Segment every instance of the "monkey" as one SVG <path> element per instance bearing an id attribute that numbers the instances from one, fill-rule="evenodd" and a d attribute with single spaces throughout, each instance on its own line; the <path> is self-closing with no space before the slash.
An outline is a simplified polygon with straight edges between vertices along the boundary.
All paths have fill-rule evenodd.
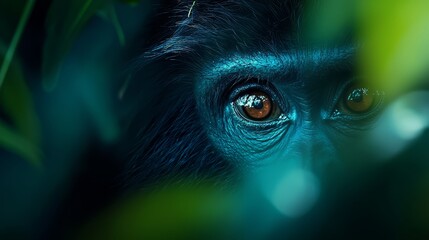
<path id="1" fill-rule="evenodd" d="M 270 191 L 267 195 L 273 196 L 273 191 L 288 195 L 287 180 L 281 179 L 285 172 L 298 175 L 307 181 L 297 195 L 288 200 L 292 207 L 282 210 L 282 202 L 272 203 L 288 216 L 299 215 L 313 206 L 322 181 L 338 181 L 338 176 L 329 171 L 336 166 L 341 170 L 345 161 L 363 160 L 361 148 L 355 148 L 368 130 L 372 128 L 385 104 L 384 91 L 366 86 L 356 68 L 356 52 L 359 46 L 351 35 L 332 43 L 320 43 L 306 37 L 303 16 L 306 2 L 291 0 L 260 1 L 256 0 L 236 0 L 208 1 L 176 1 L 166 11 L 170 19 L 158 35 L 152 46 L 140 56 L 136 64 L 138 70 L 130 86 L 135 95 L 140 95 L 139 103 L 144 103 L 136 115 L 130 136 L 132 149 L 123 174 L 123 188 L 131 192 L 156 186 L 164 182 L 187 180 L 197 182 L 205 180 L 211 181 L 222 187 L 235 186 L 247 181 L 254 181 Z M 327 215 L 303 220 L 297 229 L 301 229 L 310 222 L 329 237 L 336 231 L 323 220 Z M 290 232 L 288 236 L 320 236 L 298 230 Z M 147 100 L 144 95 L 150 94 L 152 90 L 157 92 Z M 335 219 L 340 226 L 345 221 Z M 284 180 L 287 187 L 278 184 Z"/>
<path id="2" fill-rule="evenodd" d="M 356 233 L 356 225 L 380 238 L 386 237 L 385 232 L 395 225 L 395 218 L 380 227 L 377 217 L 381 219 L 379 209 L 389 192 L 377 192 L 387 184 L 376 179 L 391 173 L 368 171 L 365 165 L 373 159 L 368 157 L 366 135 L 375 125 L 387 102 L 384 91 L 367 85 L 357 68 L 356 54 L 360 45 L 353 34 L 346 34 L 335 41 L 326 43 L 311 39 L 306 30 L 305 9 L 312 1 L 286 0 L 261 1 L 257 0 L 186 0 L 182 1 L 163 1 L 159 10 L 161 14 L 152 21 L 149 41 L 144 43 L 146 48 L 132 65 L 133 76 L 124 95 L 123 106 L 131 112 L 128 117 L 133 119 L 122 144 L 127 154 L 121 161 L 120 188 L 125 193 L 146 192 L 163 187 L 171 183 L 210 183 L 221 189 L 255 188 L 271 206 L 267 209 L 278 211 L 283 218 L 270 228 L 268 239 L 279 236 L 294 239 L 348 238 L 351 232 Z M 248 211 L 256 221 L 237 229 L 251 238 L 260 234 L 258 224 L 268 219 L 254 213 L 253 209 Z M 253 195 L 247 194 L 248 201 L 259 201 Z M 316 211 L 311 215 L 304 215 L 312 209 Z M 364 203 L 369 199 L 375 205 Z M 378 212 L 372 216 L 369 211 Z M 376 225 L 379 231 L 373 231 Z"/>
<path id="3" fill-rule="evenodd" d="M 144 53 L 139 60 L 140 75 L 134 79 L 135 83 L 162 89 L 149 106 L 139 109 L 152 119 L 140 127 L 135 142 L 124 175 L 126 187 L 142 187 L 170 178 L 216 179 L 231 183 L 258 168 L 265 167 L 278 160 L 316 169 L 321 169 L 339 156 L 341 145 L 368 129 L 375 121 L 383 105 L 383 94 L 362 84 L 355 68 L 355 54 L 357 46 L 349 37 L 330 45 L 316 44 L 306 41 L 301 26 L 304 5 L 303 1 L 180 1 L 174 6 L 173 17 L 167 29 L 159 43 Z"/>
<path id="4" fill-rule="evenodd" d="M 48 134 L 75 124 L 69 121 L 54 126 L 46 136 L 47 163 L 55 162 L 50 168 L 55 174 L 42 174 L 55 188 L 61 198 L 48 203 L 27 236 L 40 239 L 63 239 L 76 234 L 78 239 L 127 239 L 126 234 L 137 227 L 144 236 L 150 235 L 152 226 L 162 236 L 168 236 L 170 227 L 178 230 L 187 212 L 176 211 L 184 200 L 167 194 L 153 209 L 150 200 L 159 200 L 158 191 L 182 185 L 186 188 L 189 183 L 240 194 L 242 198 L 232 211 L 218 211 L 226 224 L 229 216 L 239 213 L 240 220 L 233 223 L 231 236 L 218 239 L 338 239 L 397 238 L 398 233 L 406 239 L 411 239 L 407 233 L 420 234 L 427 240 L 426 207 L 427 186 L 425 140 L 409 144 L 412 148 L 388 161 L 376 162 L 370 154 L 382 151 L 371 145 L 368 136 L 379 122 L 379 117 L 388 105 L 388 92 L 371 85 L 360 71 L 358 55 L 361 45 L 352 27 L 329 42 L 315 38 L 308 22 L 309 8 L 317 8 L 322 1 L 302 0 L 161 0 L 145 2 L 133 9 L 135 16 L 127 16 L 130 27 L 124 21 L 129 9 L 112 2 L 112 8 L 99 11 L 80 36 L 70 57 L 66 59 L 62 91 L 58 92 L 66 105 L 48 98 L 38 102 L 54 104 L 41 107 L 47 129 L 57 112 L 49 110 L 73 106 L 81 112 L 81 94 L 94 100 L 90 93 L 108 91 L 104 84 L 113 86 L 115 107 L 120 108 L 115 117 L 92 112 L 99 104 L 91 104 L 89 111 L 99 117 L 93 124 L 102 124 L 101 119 L 111 117 L 115 137 L 103 140 L 103 127 L 90 125 L 75 134 L 73 130 Z M 23 38 L 24 65 L 39 66 L 42 53 L 38 47 L 43 41 L 44 14 L 51 2 L 37 3 L 37 10 L 29 22 L 37 31 L 37 37 Z M 84 82 L 94 76 L 93 68 L 101 71 L 99 84 L 81 86 L 78 81 L 73 91 L 67 91 L 68 84 L 78 77 Z M 61 158 L 76 149 L 74 163 L 65 176 L 66 183 L 54 181 L 63 171 L 71 157 Z M 85 137 L 85 141 L 63 153 L 56 142 L 58 136 L 74 145 L 79 137 Z M 104 214 L 117 207 L 131 207 L 131 218 L 120 216 L 116 218 Z M 202 207 L 191 205 L 208 198 L 192 193 L 190 212 L 197 213 Z M 125 65 L 127 77 L 112 76 L 115 71 L 106 67 L 114 66 L 118 69 Z M 76 18 L 77 22 L 87 19 L 93 10 L 93 3 L 84 6 L 85 18 Z M 98 61 L 108 55 L 113 60 L 98 69 Z M 147 16 L 141 9 L 153 9 L 159 15 Z M 109 39 L 98 48 L 86 43 L 98 43 L 102 38 Z M 379 139 L 389 144 L 389 135 L 379 135 Z M 84 74 L 65 76 L 76 69 Z M 92 60 L 95 66 L 79 68 Z M 421 119 L 410 122 L 422 125 L 413 130 L 423 127 Z M 20 216 L 10 208 L 9 216 Z M 86 235 L 88 230 L 95 230 L 95 235 Z M 86 54 L 91 48 L 98 54 Z M 41 185 L 31 184 L 27 188 L 35 188 Z M 17 189 L 19 197 L 26 191 Z M 123 128 L 130 129 L 126 134 L 121 133 Z M 3 186 L 10 190 L 9 180 Z M 75 65 L 84 56 L 87 60 Z M 421 110 L 426 105 L 419 101 Z M 133 4 L 139 1 L 121 1 Z M 177 219 L 177 212 L 184 215 Z"/>

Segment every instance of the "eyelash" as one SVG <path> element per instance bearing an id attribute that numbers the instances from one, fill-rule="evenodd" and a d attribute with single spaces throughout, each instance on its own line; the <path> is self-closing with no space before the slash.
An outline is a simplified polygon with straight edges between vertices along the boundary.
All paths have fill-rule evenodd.
<path id="1" fill-rule="evenodd" d="M 239 84 L 230 92 L 230 96 L 228 100 L 230 102 L 236 100 L 239 95 L 244 92 L 251 90 L 259 90 L 265 92 L 270 95 L 270 96 L 273 100 L 274 101 L 278 103 L 280 102 L 279 98 L 279 94 L 272 90 L 272 88 L 268 82 L 263 80 L 263 84 L 255 82 L 250 82 Z"/>
<path id="2" fill-rule="evenodd" d="M 249 90 L 253 88 L 265 91 L 271 95 L 272 94 L 278 95 L 277 93 L 273 93 L 271 89 L 271 85 L 267 80 L 263 80 L 255 78 L 244 77 L 240 75 L 236 76 L 232 75 L 228 75 L 221 78 L 219 84 L 214 87 L 215 91 L 214 98 L 215 102 L 219 103 L 218 107 L 219 106 L 225 107 L 228 106 L 231 101 L 235 100 L 240 93 L 244 91 Z"/>

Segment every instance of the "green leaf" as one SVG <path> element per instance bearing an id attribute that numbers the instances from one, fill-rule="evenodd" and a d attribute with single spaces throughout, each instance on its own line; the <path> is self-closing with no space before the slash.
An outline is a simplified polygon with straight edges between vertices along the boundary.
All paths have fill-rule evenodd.
<path id="1" fill-rule="evenodd" d="M 234 216 L 233 208 L 234 204 L 234 199 L 232 195 L 228 193 L 219 191 L 208 185 L 203 185 L 199 187 L 193 186 L 166 186 L 160 191 L 136 195 L 122 201 L 104 213 L 101 214 L 86 225 L 78 235 L 77 239 L 103 239 L 107 240 L 114 239 L 171 239 L 173 235 L 175 239 L 207 239 L 202 236 L 213 235 L 213 229 L 222 226 L 226 226 L 230 223 Z"/>
<path id="2" fill-rule="evenodd" d="M 41 157 L 42 155 L 40 150 L 34 144 L 17 132 L 11 129 L 4 123 L 0 121 L 0 146 L 6 149 L 19 155 L 33 164 L 40 167 L 41 161 Z"/>
<path id="3" fill-rule="evenodd" d="M 92 16 L 94 16 L 96 12 L 107 4 L 113 2 L 110 0 L 76 0 L 70 1 L 58 0 L 54 0 L 50 7 L 46 21 L 47 37 L 44 46 L 42 72 L 43 70 L 43 83 L 45 90 L 52 90 L 55 86 L 57 82 L 61 67 L 61 63 L 63 58 L 68 52 L 78 34 Z"/>
<path id="4" fill-rule="evenodd" d="M 109 15 L 118 37 L 121 46 L 124 46 L 126 41 L 124 33 L 119 20 L 117 16 L 116 11 L 114 7 L 114 5 L 110 5 L 108 9 L 109 9 Z"/>
<path id="5" fill-rule="evenodd" d="M 0 109 L 4 114 L 10 124 L 6 124 L 4 120 L 0 119 L 0 148 L 13 152 L 19 155 L 30 162 L 36 165 L 40 165 L 42 156 L 41 151 L 39 148 L 40 142 L 40 131 L 39 122 L 34 107 L 31 95 L 31 93 L 26 84 L 22 70 L 17 61 L 12 61 L 6 76 L 4 84 L 0 91 Z M 0 41 L 0 59 L 3 59 L 6 49 Z"/>
<path id="6" fill-rule="evenodd" d="M 307 4 L 303 23 L 305 36 L 308 40 L 315 41 L 319 44 L 332 44 L 342 40 L 349 32 L 354 23 L 355 17 L 355 1 L 349 0 L 346 1 L 342 0 L 325 0 L 323 1 L 317 1 Z"/>
<path id="7" fill-rule="evenodd" d="M 1 88 L 9 68 L 11 62 L 20 39 L 26 24 L 31 13 L 34 5 L 34 0 L 28 0 L 25 6 L 17 27 L 9 47 L 6 52 L 4 58 L 3 62 L 0 68 L 0 88 Z"/>
<path id="8" fill-rule="evenodd" d="M 102 9 L 100 9 L 97 13 L 98 16 L 102 18 L 102 19 L 111 23 L 115 29 L 116 35 L 117 33 L 118 40 L 121 46 L 125 46 L 126 41 L 124 32 L 118 17 L 116 11 L 114 4 L 109 4 L 106 8 Z"/>
<path id="9" fill-rule="evenodd" d="M 358 32 L 361 42 L 366 43 L 359 53 L 360 67 L 363 72 L 362 76 L 367 76 L 368 82 L 376 87 L 384 90 L 392 96 L 398 95 L 421 84 L 427 83 L 427 71 L 429 68 L 429 50 L 428 46 L 429 38 L 429 17 L 428 13 L 429 5 L 429 1 L 425 0 L 411 0 L 407 1 L 393 0 L 382 0 L 376 1 L 367 0 L 363 1 L 359 1 L 359 15 L 360 31 Z"/>

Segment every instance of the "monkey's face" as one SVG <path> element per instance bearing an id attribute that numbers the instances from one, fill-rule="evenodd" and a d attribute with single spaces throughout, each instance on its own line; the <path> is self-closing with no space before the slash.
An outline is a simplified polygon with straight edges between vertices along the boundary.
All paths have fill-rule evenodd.
<path id="1" fill-rule="evenodd" d="M 164 59 L 172 60 L 169 67 L 180 73 L 180 80 L 193 83 L 198 115 L 200 116 L 202 125 L 212 143 L 223 157 L 237 166 L 249 169 L 255 169 L 275 163 L 294 162 L 299 165 L 308 167 L 323 166 L 348 152 L 348 147 L 372 126 L 383 105 L 383 92 L 366 85 L 364 77 L 359 75 L 355 55 L 358 44 L 350 37 L 326 45 L 306 40 L 300 22 L 303 15 L 303 4 L 298 1 L 274 1 L 267 3 L 263 1 L 228 1 L 220 3 L 212 3 L 201 1 L 192 8 L 192 12 L 176 24 L 176 32 L 157 49 Z"/>
<path id="2" fill-rule="evenodd" d="M 144 140 L 145 145 L 134 157 L 131 165 L 136 173 L 133 181 L 144 182 L 150 179 L 154 181 L 172 176 L 211 177 L 225 179 L 227 175 L 235 177 L 238 172 L 262 184 L 272 187 L 282 182 L 294 182 L 282 179 L 298 172 L 298 179 L 323 179 L 327 170 L 344 166 L 344 161 L 353 165 L 370 160 L 366 156 L 367 134 L 374 125 L 386 101 L 383 90 L 370 86 L 358 67 L 356 52 L 362 47 L 352 35 L 331 43 L 323 44 L 305 39 L 300 22 L 303 11 L 300 1 L 199 1 L 194 4 L 190 2 L 179 3 L 178 10 L 190 9 L 188 13 L 180 10 L 171 35 L 146 54 L 157 75 L 153 78 L 165 85 L 175 88 L 166 90 L 168 97 L 163 97 L 160 101 L 165 102 L 160 115 L 154 122 Z M 307 186 L 303 184 L 299 191 L 304 191 Z"/>
<path id="3" fill-rule="evenodd" d="M 146 129 L 146 134 L 141 136 L 143 146 L 139 148 L 129 165 L 131 170 L 127 175 L 139 186 L 165 179 L 188 179 L 200 183 L 201 179 L 230 184 L 244 179 L 245 190 L 255 189 L 258 195 L 244 194 L 247 201 L 257 201 L 261 193 L 279 210 L 288 216 L 299 216 L 316 203 L 332 205 L 313 208 L 335 212 L 333 205 L 348 201 L 339 211 L 355 208 L 354 200 L 366 196 L 377 198 L 376 192 L 385 187 L 365 183 L 372 175 L 373 179 L 385 173 L 374 155 L 387 149 L 397 153 L 407 145 L 387 133 L 395 131 L 390 123 L 408 126 L 402 119 L 404 111 L 396 111 L 397 116 L 387 121 L 382 113 L 394 94 L 386 83 L 377 84 L 382 78 L 363 70 L 371 59 L 362 57 L 366 44 L 357 36 L 349 36 L 349 30 L 333 42 L 313 42 L 305 37 L 302 27 L 303 1 L 285 0 L 261 1 L 256 0 L 218 1 L 202 1 L 179 1 L 176 19 L 169 29 L 168 36 L 146 54 L 150 68 L 157 75 L 147 77 L 168 87 L 156 102 L 161 102 L 160 113 Z M 387 131 L 378 135 L 375 130 L 384 123 Z M 415 129 L 421 129 L 426 123 L 417 119 Z M 406 132 L 411 128 L 403 127 L 401 132 Z M 376 143 L 380 143 L 387 148 L 379 148 Z M 347 219 L 356 212 L 346 215 Z"/>
<path id="4" fill-rule="evenodd" d="M 318 178 L 328 166 L 350 159 L 350 155 L 355 154 L 358 144 L 366 141 L 365 133 L 373 126 L 384 104 L 384 92 L 364 85 L 353 69 L 353 48 L 338 48 L 336 49 L 291 51 L 280 54 L 274 54 L 257 52 L 249 55 L 235 54 L 227 58 L 223 58 L 208 64 L 196 80 L 197 109 L 206 127 L 210 139 L 224 158 L 232 162 L 267 191 L 270 196 L 282 189 L 278 195 L 292 197 L 293 199 L 281 199 L 281 205 L 289 201 L 295 212 L 297 202 L 307 201 L 317 195 Z M 299 181 L 298 186 L 292 186 L 294 181 Z"/>
<path id="5" fill-rule="evenodd" d="M 250 55 L 235 55 L 208 65 L 196 82 L 196 90 L 198 110 L 207 126 L 209 136 L 211 140 L 225 157 L 244 167 L 257 167 L 273 161 L 298 161 L 301 166 L 320 166 L 338 157 L 338 148 L 355 140 L 371 127 L 382 107 L 384 95 L 382 91 L 365 86 L 353 70 L 352 58 L 353 54 L 352 49 L 335 49 L 329 50 L 295 51 L 281 54 L 257 53 Z"/>

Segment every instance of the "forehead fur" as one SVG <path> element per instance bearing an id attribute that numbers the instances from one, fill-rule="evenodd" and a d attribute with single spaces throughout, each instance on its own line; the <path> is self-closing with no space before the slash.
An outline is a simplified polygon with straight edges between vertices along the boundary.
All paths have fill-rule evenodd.
<path id="1" fill-rule="evenodd" d="M 290 45 L 295 44 L 302 7 L 301 1 L 291 0 L 279 1 L 281 0 L 265 1 L 245 0 L 201 1 L 178 1 L 174 11 L 169 31 L 173 32 L 150 52 L 151 56 L 170 55 L 180 55 L 186 53 L 208 53 L 215 54 L 233 50 L 243 52 L 247 52 L 257 49 L 287 49 Z"/>

